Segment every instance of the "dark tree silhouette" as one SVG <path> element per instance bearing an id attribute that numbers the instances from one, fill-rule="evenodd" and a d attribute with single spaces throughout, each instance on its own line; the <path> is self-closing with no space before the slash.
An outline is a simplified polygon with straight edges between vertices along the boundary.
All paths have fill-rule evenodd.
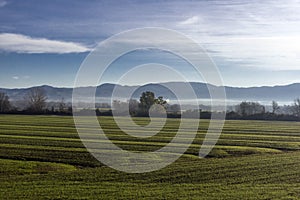
<path id="1" fill-rule="evenodd" d="M 160 96 L 157 98 L 155 98 L 155 94 L 154 93 L 150 91 L 145 91 L 147 92 L 143 92 L 140 98 L 139 109 L 139 115 L 145 116 L 149 116 L 149 109 L 154 105 L 158 105 L 153 107 L 153 112 L 157 112 L 158 115 L 164 111 L 165 111 L 165 107 L 167 103 L 163 98 L 164 97 Z M 159 105 L 161 106 L 158 106 Z"/>
<path id="2" fill-rule="evenodd" d="M 247 102 L 245 101 L 241 103 L 237 106 L 237 112 L 243 116 L 253 115 L 254 114 L 265 113 L 265 107 L 262 105 L 256 102 Z"/>
<path id="3" fill-rule="evenodd" d="M 292 111 L 294 114 L 296 116 L 300 118 L 300 99 L 298 98 L 294 100 L 294 105 L 292 107 Z"/>
<path id="4" fill-rule="evenodd" d="M 143 92 L 140 98 L 139 108 L 141 113 L 145 113 L 144 114 L 148 113 L 149 110 L 152 105 L 156 103 L 156 101 L 154 93 L 149 91 L 145 91 L 147 92 Z"/>
<path id="5" fill-rule="evenodd" d="M 164 100 L 162 96 L 159 96 L 156 100 L 155 98 L 155 103 L 163 106 L 167 104 L 167 101 Z"/>
<path id="6" fill-rule="evenodd" d="M 9 101 L 9 97 L 4 93 L 0 93 L 0 111 L 1 113 L 6 112 L 7 112 L 11 109 L 11 105 Z"/>
<path id="7" fill-rule="evenodd" d="M 272 113 L 275 114 L 277 110 L 278 111 L 280 108 L 277 102 L 276 101 L 272 101 Z"/>
<path id="8" fill-rule="evenodd" d="M 59 103 L 59 112 L 62 113 L 66 112 L 66 104 L 64 99 L 63 97 Z"/>

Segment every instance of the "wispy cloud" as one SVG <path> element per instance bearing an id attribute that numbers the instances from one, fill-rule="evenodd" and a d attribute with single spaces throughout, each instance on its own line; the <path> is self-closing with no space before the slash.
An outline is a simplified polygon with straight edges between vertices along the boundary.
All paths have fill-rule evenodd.
<path id="1" fill-rule="evenodd" d="M 31 77 L 27 75 L 23 76 L 16 75 L 11 77 L 11 78 L 15 80 L 26 80 L 31 78 Z"/>
<path id="2" fill-rule="evenodd" d="M 191 25 L 196 24 L 200 22 L 200 18 L 198 16 L 195 16 L 191 17 L 183 21 L 179 22 L 180 25 Z"/>
<path id="3" fill-rule="evenodd" d="M 5 6 L 9 3 L 8 2 L 4 0 L 0 0 L 0 8 Z"/>
<path id="4" fill-rule="evenodd" d="M 51 40 L 44 38 L 33 38 L 29 36 L 18 34 L 7 33 L 4 33 L 0 34 L 0 51 L 8 52 L 27 53 L 55 53 L 59 54 L 68 53 L 77 53 L 91 51 L 88 47 L 78 43 L 61 41 L 55 40 Z"/>
<path id="5" fill-rule="evenodd" d="M 205 46 L 216 51 L 210 55 L 223 57 L 226 61 L 231 62 L 242 63 L 241 66 L 250 67 L 273 70 L 300 70 L 300 57 L 297 55 L 300 55 L 300 37 L 296 36 L 275 36 L 273 37 L 249 36 L 239 37 L 213 37 L 205 40 L 210 42 Z"/>
<path id="6" fill-rule="evenodd" d="M 300 0 L 267 0 L 263 1 L 259 0 L 245 1 L 241 0 L 185 1 L 178 0 L 168 1 L 127 1 L 121 8 L 118 1 L 94 1 L 90 3 L 68 0 L 64 1 L 64 5 L 74 5 L 67 10 L 60 4 L 55 4 L 50 1 L 46 1 L 38 5 L 35 0 L 22 1 L 0 0 L 0 2 L 4 7 L 0 9 L 0 19 L 6 19 L 1 21 L 0 30 L 0 51 L 30 53 L 34 52 L 41 53 L 48 52 L 61 53 L 89 51 L 89 44 L 93 45 L 97 41 L 101 41 L 114 34 L 134 28 L 151 27 L 166 27 L 183 33 L 206 48 L 222 72 L 226 77 L 224 79 L 231 85 L 264 84 L 289 82 L 293 80 L 300 82 Z M 20 66 L 30 68 L 34 65 L 39 65 L 36 60 L 27 58 L 23 61 L 11 59 L 3 53 L 0 69 L 7 65 L 7 72 L 11 66 L 17 66 L 12 62 L 18 62 Z M 66 62 L 58 59 L 53 62 L 47 62 L 47 59 L 53 59 L 45 56 L 45 64 L 54 69 L 66 67 Z M 8 78 L 12 83 L 24 80 L 21 74 L 11 73 L 8 75 L 0 77 L 2 84 L 6 84 L 3 78 Z M 138 43 L 146 38 L 135 37 L 131 40 L 118 42 L 116 45 L 125 45 L 130 42 Z M 274 77 L 272 73 L 279 74 L 289 70 L 289 74 Z M 32 73 L 29 82 L 41 77 Z M 72 63 L 79 62 L 79 56 L 73 55 Z M 165 43 L 177 43 L 166 36 Z M 256 71 L 260 71 L 261 81 L 258 80 Z M 1 33 L 23 33 L 24 35 L 15 34 L 5 35 Z M 21 78 L 17 81 L 11 78 L 16 75 Z M 37 35 L 48 38 L 32 38 Z M 47 81 L 44 77 L 40 82 Z M 58 37 L 60 41 L 52 40 Z M 150 47 L 153 42 L 149 40 Z M 253 77 L 250 73 L 255 72 Z M 68 80 L 70 85 L 72 80 Z M 52 78 L 49 82 L 53 82 Z"/>
<path id="7" fill-rule="evenodd" d="M 267 1 L 255 1 L 248 3 L 241 1 L 226 1 L 226 4 L 221 1 L 214 1 L 205 5 L 202 10 L 195 5 L 189 7 L 190 12 L 195 16 L 182 21 L 178 20 L 176 27 L 198 42 L 211 52 L 210 55 L 220 58 L 219 64 L 229 65 L 239 67 L 256 68 L 272 70 L 300 70 L 300 38 L 299 34 L 300 30 L 300 15 L 299 10 L 300 6 L 300 2 L 295 0 L 288 0 L 287 2 L 273 1 L 265 0 Z"/>

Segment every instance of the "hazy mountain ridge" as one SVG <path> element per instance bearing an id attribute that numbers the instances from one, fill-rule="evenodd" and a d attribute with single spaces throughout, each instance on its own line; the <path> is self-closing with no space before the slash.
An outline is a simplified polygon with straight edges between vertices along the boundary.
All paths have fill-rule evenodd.
<path id="1" fill-rule="evenodd" d="M 291 85 L 277 86 L 248 87 L 243 88 L 241 87 L 233 87 L 225 86 L 226 94 L 228 99 L 232 100 L 263 101 L 270 101 L 274 100 L 279 101 L 292 101 L 296 98 L 300 97 L 300 83 L 289 84 Z M 119 93 L 119 97 L 123 97 L 131 91 L 135 90 L 133 97 L 138 98 L 143 91 L 150 91 L 154 92 L 158 96 L 162 96 L 167 99 L 174 99 L 175 95 L 168 89 L 165 87 L 177 88 L 185 98 L 189 98 L 188 94 L 186 94 L 184 90 L 179 88 L 185 88 L 185 84 L 189 84 L 189 83 L 179 82 L 168 82 L 166 83 L 162 83 L 162 85 L 154 83 L 148 84 L 141 86 L 124 86 L 106 83 L 101 85 L 97 87 L 96 94 L 97 97 L 102 97 L 109 98 L 112 94 L 114 88 L 118 87 Z M 36 87 L 42 87 L 47 94 L 49 101 L 59 101 L 63 98 L 67 101 L 71 101 L 73 88 L 61 88 L 45 85 Z M 16 101 L 23 100 L 25 95 L 31 88 L 14 89 L 10 89 L 0 88 L 0 92 L 4 92 L 9 96 L 11 100 Z M 190 83 L 194 90 L 198 98 L 210 98 L 209 92 L 205 83 L 195 82 Z M 80 90 L 83 95 L 87 93 L 95 87 L 81 87 Z M 210 85 L 211 88 L 218 87 L 219 86 Z"/>

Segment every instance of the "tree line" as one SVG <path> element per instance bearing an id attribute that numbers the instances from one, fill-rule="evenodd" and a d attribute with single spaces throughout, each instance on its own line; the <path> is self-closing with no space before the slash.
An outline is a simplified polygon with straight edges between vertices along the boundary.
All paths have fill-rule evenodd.
<path id="1" fill-rule="evenodd" d="M 71 106 L 67 106 L 63 98 L 62 98 L 61 102 L 58 102 L 58 105 L 56 109 L 53 105 L 50 109 L 48 106 L 49 102 L 47 102 L 47 95 L 45 91 L 41 88 L 35 87 L 36 88 L 32 88 L 24 95 L 23 100 L 24 104 L 24 109 L 20 109 L 12 104 L 9 99 L 8 95 L 2 92 L 0 92 L 0 113 L 11 114 L 52 114 L 71 115 L 72 113 L 72 108 Z"/>
<path id="2" fill-rule="evenodd" d="M 295 102 L 290 105 L 287 105 L 279 106 L 277 102 L 272 100 L 271 105 L 271 109 L 267 112 L 265 106 L 257 102 L 250 102 L 244 101 L 237 105 L 235 111 L 231 111 L 226 113 L 226 118 L 229 119 L 239 119 L 260 120 L 272 120 L 293 121 L 300 121 L 300 99 L 298 98 L 293 101 Z"/>
<path id="3" fill-rule="evenodd" d="M 158 117 L 165 116 L 175 118 L 180 118 L 183 112 L 192 118 L 200 115 L 201 118 L 210 118 L 212 113 L 209 111 L 198 109 L 182 110 L 178 104 L 171 105 L 161 96 L 156 98 L 154 93 L 150 91 L 146 91 L 141 94 L 139 100 L 131 99 L 127 102 L 123 102 L 116 100 L 110 105 L 106 103 L 98 104 L 98 108 L 94 110 L 98 116 L 109 116 L 116 115 L 123 116 L 128 114 L 135 117 L 149 117 L 149 115 Z M 297 98 L 292 105 L 279 106 L 276 101 L 271 101 L 271 109 L 266 109 L 266 107 L 258 102 L 244 101 L 237 105 L 236 105 L 234 110 L 227 111 L 226 115 L 226 119 L 275 120 L 300 121 L 300 98 Z M 35 87 L 29 90 L 24 97 L 24 102 L 25 106 L 22 110 L 12 105 L 9 99 L 9 96 L 4 93 L 0 92 L 0 113 L 25 114 L 45 114 L 68 115 L 72 115 L 72 106 L 65 103 L 64 99 L 51 105 L 47 100 L 47 95 L 42 88 Z M 78 112 L 84 113 L 90 113 L 91 109 L 82 109 Z"/>

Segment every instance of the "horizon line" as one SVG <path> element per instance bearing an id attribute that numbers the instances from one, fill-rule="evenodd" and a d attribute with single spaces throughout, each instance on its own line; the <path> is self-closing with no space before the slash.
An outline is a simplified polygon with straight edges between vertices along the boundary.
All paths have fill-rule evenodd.
<path id="1" fill-rule="evenodd" d="M 203 82 L 191 81 L 187 82 L 179 81 L 169 81 L 167 82 L 150 82 L 142 84 L 119 84 L 111 82 L 102 83 L 102 84 L 94 86 L 90 85 L 91 86 L 81 86 L 78 88 L 91 87 L 98 87 L 102 85 L 109 84 L 113 85 L 117 85 L 125 87 L 139 87 L 151 84 L 157 84 L 176 83 L 198 83 L 214 85 L 212 84 Z M 12 90 L 15 89 L 28 89 L 38 87 L 46 87 L 44 86 L 55 88 L 65 88 L 70 89 L 75 87 L 71 86 L 59 86 L 44 84 L 40 84 L 42 85 L 36 85 L 25 87 L 0 87 L 0 89 Z M 280 87 L 287 86 L 295 84 L 300 84 L 300 82 L 292 82 L 292 83 L 273 85 L 268 85 L 250 86 L 239 86 L 227 85 L 223 85 L 223 87 L 240 88 L 252 88 L 271 87 Z M 219 87 L 221 86 L 213 85 Z"/>

